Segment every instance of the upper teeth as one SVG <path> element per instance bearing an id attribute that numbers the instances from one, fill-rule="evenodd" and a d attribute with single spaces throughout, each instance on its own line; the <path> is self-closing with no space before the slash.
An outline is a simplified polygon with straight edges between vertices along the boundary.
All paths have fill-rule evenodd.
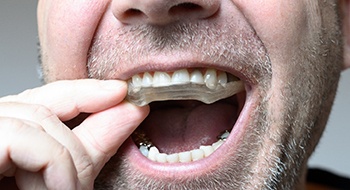
<path id="1" fill-rule="evenodd" d="M 157 87 L 175 85 L 192 83 L 197 84 L 204 84 L 211 89 L 215 89 L 218 84 L 225 86 L 228 81 L 227 72 L 216 71 L 215 69 L 207 69 L 203 76 L 200 70 L 195 70 L 191 73 L 186 69 L 182 69 L 176 71 L 171 74 L 164 72 L 154 72 L 153 77 L 149 72 L 145 72 L 142 77 L 139 75 L 134 75 L 131 81 L 134 87 L 134 88 L 149 87 Z"/>
<path id="2" fill-rule="evenodd" d="M 207 69 L 203 72 L 197 69 L 190 72 L 186 69 L 182 69 L 171 73 L 161 72 L 157 71 L 152 74 L 148 72 L 143 73 L 143 75 L 139 74 L 133 76 L 131 80 L 128 81 L 128 91 L 127 100 L 135 105 L 142 106 L 154 101 L 165 100 L 185 100 L 192 99 L 201 101 L 208 104 L 212 103 L 221 99 L 229 97 L 244 90 L 244 83 L 232 75 L 225 73 L 227 72 L 218 71 L 214 69 Z"/>

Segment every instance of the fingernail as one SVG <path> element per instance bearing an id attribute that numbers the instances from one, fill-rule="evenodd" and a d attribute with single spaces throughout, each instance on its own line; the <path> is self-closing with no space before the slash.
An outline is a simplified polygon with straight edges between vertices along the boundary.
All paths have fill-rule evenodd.
<path id="1" fill-rule="evenodd" d="M 126 82 L 125 81 L 117 80 L 106 80 L 101 82 L 103 88 L 107 90 L 119 90 L 125 86 L 126 86 Z"/>

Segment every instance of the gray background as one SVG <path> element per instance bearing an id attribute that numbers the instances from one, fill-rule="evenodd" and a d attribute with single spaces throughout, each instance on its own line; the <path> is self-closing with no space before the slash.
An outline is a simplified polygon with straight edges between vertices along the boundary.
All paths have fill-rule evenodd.
<path id="1" fill-rule="evenodd" d="M 36 8 L 37 0 L 27 0 L 23 1 L 17 0 L 1 0 L 0 5 L 0 96 L 18 93 L 26 89 L 39 86 L 41 85 L 38 75 L 37 42 L 36 13 Z M 338 94 L 336 100 L 329 122 L 328 127 L 317 149 L 310 162 L 310 166 L 325 168 L 331 171 L 350 177 L 350 124 L 350 90 L 349 86 L 350 78 L 350 69 L 343 73 Z"/>

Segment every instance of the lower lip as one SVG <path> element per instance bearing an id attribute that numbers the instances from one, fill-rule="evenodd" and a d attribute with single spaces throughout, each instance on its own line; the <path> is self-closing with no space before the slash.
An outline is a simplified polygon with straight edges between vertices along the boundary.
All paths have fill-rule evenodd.
<path id="1" fill-rule="evenodd" d="M 229 137 L 224 144 L 220 147 L 212 154 L 208 157 L 194 162 L 182 163 L 176 163 L 170 164 L 154 162 L 143 156 L 131 138 L 130 138 L 124 143 L 122 148 L 120 149 L 119 153 L 125 155 L 132 168 L 147 176 L 163 180 L 177 178 L 179 177 L 189 179 L 199 176 L 207 174 L 211 171 L 215 171 L 224 166 L 225 161 L 235 156 L 235 152 L 236 152 L 245 131 L 245 125 L 246 127 L 251 116 L 249 114 L 255 107 L 253 98 L 252 93 L 247 94 L 246 102 L 243 109 L 237 121 L 233 128 Z"/>

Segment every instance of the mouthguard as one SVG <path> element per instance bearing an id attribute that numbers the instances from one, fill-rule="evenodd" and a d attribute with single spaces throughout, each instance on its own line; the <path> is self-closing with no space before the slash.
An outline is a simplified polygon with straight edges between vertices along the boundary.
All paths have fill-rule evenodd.
<path id="1" fill-rule="evenodd" d="M 197 100 L 207 104 L 210 104 L 222 99 L 227 98 L 236 94 L 240 92 L 244 91 L 244 85 L 242 81 L 238 80 L 239 81 L 231 81 L 224 85 L 218 85 L 212 89 L 207 87 L 206 85 L 193 83 L 183 84 L 174 84 L 169 86 L 153 87 L 144 87 L 134 86 L 132 82 L 128 82 L 128 92 L 126 100 L 135 105 L 140 106 L 144 106 L 154 101 L 179 100 Z"/>

